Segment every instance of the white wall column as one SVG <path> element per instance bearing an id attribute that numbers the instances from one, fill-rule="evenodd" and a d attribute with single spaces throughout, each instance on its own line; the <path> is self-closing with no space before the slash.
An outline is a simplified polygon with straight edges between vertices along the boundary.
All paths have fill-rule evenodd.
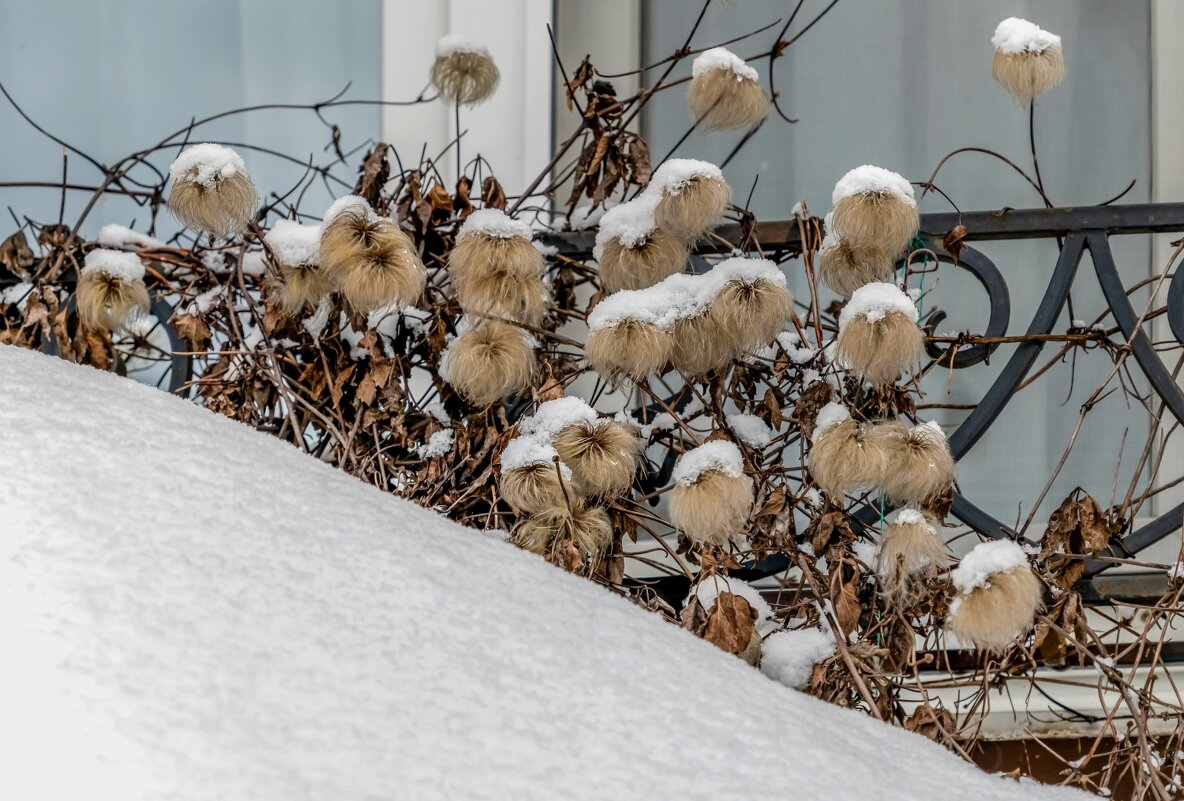
<path id="1" fill-rule="evenodd" d="M 461 108 L 461 156 L 466 163 L 479 154 L 487 160 L 509 195 L 522 190 L 549 162 L 552 118 L 552 60 L 546 26 L 552 22 L 552 3 L 547 0 L 384 0 L 382 90 L 383 100 L 410 100 L 427 87 L 437 39 L 446 34 L 459 33 L 487 45 L 500 70 L 501 82 L 494 96 L 477 108 Z M 455 136 L 454 107 L 439 101 L 419 106 L 384 108 L 382 120 L 382 137 L 396 148 L 405 165 L 416 162 L 425 144 L 432 158 Z M 437 166 L 450 184 L 456 180 L 455 153 L 451 152 Z"/>

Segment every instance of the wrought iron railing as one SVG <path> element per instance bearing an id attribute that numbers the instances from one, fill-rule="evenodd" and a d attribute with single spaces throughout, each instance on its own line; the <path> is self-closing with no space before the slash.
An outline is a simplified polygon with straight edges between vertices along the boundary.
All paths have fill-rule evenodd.
<path id="1" fill-rule="evenodd" d="M 979 339 L 996 339 L 1006 335 L 1011 321 L 1010 293 L 1005 278 L 985 254 L 966 243 L 1009 240 L 1057 239 L 1060 253 L 1039 304 L 1017 346 L 993 384 L 948 440 L 956 460 L 965 459 L 1007 406 L 1025 380 L 1045 346 L 1065 306 L 1087 250 L 1107 304 L 1123 338 L 1116 348 L 1128 349 L 1167 410 L 1184 426 L 1184 393 L 1153 348 L 1119 274 L 1110 245 L 1110 237 L 1184 232 L 1184 204 L 1142 204 L 927 214 L 921 216 L 921 240 L 940 260 L 970 273 L 985 289 L 990 306 L 988 324 Z M 795 220 L 722 227 L 714 241 L 702 243 L 700 253 L 726 253 L 733 247 L 748 249 L 755 241 L 773 259 L 802 253 L 802 231 L 817 231 L 817 219 L 806 226 Z M 1184 520 L 1183 503 L 1111 541 L 1110 556 L 1127 558 L 1180 530 Z M 973 499 L 956 491 L 950 513 L 968 527 L 988 537 L 1022 539 L 1021 534 L 982 509 Z M 943 348 L 931 342 L 928 349 L 935 362 L 957 369 L 982 363 L 998 344 L 974 344 L 969 337 L 967 346 Z M 1087 561 L 1084 577 L 1078 588 L 1085 598 L 1100 601 L 1119 591 L 1112 582 L 1100 587 L 1091 580 L 1115 566 L 1115 560 L 1095 558 Z M 1184 342 L 1184 278 L 1178 271 L 1169 283 L 1166 314 L 1173 336 Z M 593 244 L 592 234 L 576 233 L 552 237 L 549 241 L 570 258 L 589 258 Z M 743 577 L 754 580 L 781 572 L 788 566 L 788 557 L 778 555 L 748 567 Z M 958 227 L 960 250 L 956 256 L 946 250 L 943 240 Z M 857 514 L 865 523 L 875 520 L 884 510 L 868 505 Z"/>

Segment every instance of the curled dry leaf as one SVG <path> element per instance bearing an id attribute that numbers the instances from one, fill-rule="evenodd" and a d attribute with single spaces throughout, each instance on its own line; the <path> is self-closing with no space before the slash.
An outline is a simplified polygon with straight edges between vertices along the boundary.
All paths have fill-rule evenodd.
<path id="1" fill-rule="evenodd" d="M 707 614 L 704 628 L 701 636 L 726 652 L 739 654 L 748 646 L 754 630 L 756 621 L 756 613 L 744 598 L 728 592 L 720 592 L 714 604 Z"/>

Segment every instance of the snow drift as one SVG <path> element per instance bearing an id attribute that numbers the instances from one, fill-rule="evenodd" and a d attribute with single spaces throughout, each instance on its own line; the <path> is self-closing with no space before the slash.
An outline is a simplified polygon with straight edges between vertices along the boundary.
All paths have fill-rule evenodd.
<path id="1" fill-rule="evenodd" d="M 972 797 L 978 800 L 1077 798 L 1079 794 L 989 777 L 924 739 L 786 689 L 726 654 L 595 586 L 502 543 L 372 489 L 276 440 L 145 386 L 29 352 L 0 345 L 0 643 L 0 797 L 16 799 L 275 799 L 453 799 L 760 798 L 897 799 Z"/>

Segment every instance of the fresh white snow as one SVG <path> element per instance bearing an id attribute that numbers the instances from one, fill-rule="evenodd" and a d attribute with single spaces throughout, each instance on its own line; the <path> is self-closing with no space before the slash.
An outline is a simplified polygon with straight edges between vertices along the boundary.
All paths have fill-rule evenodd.
<path id="1" fill-rule="evenodd" d="M 508 239 L 516 237 L 522 237 L 529 241 L 531 237 L 531 230 L 528 224 L 511 218 L 502 211 L 494 208 L 475 210 L 465 220 L 455 237 L 458 242 L 467 236 L 479 232 L 491 238 Z"/>
<path id="2" fill-rule="evenodd" d="M 715 47 L 705 51 L 695 58 L 692 65 L 692 75 L 697 76 L 710 71 L 719 69 L 730 70 L 735 74 L 737 80 L 748 80 L 756 82 L 760 79 L 758 73 L 741 58 L 724 47 Z"/>
<path id="3" fill-rule="evenodd" d="M 837 205 L 842 199 L 859 194 L 876 193 L 891 193 L 915 207 L 916 203 L 912 185 L 898 173 L 872 165 L 863 165 L 849 171 L 836 183 L 832 195 L 832 205 Z M 826 229 L 831 230 L 830 222 L 827 218 Z"/>
<path id="4" fill-rule="evenodd" d="M 600 220 L 599 229 L 597 233 L 595 257 L 600 259 L 604 247 L 610 240 L 617 239 L 623 247 L 632 248 L 641 245 L 650 237 L 656 226 L 654 215 L 660 194 L 652 192 L 644 192 L 635 199 L 615 206 L 607 211 Z"/>
<path id="5" fill-rule="evenodd" d="M 956 589 L 962 594 L 974 589 L 988 585 L 991 575 L 1021 567 L 1027 568 L 1029 564 L 1027 557 L 1020 545 L 1010 540 L 999 539 L 980 543 L 961 559 L 960 563 L 951 573 L 951 579 Z"/>
<path id="6" fill-rule="evenodd" d="M 219 181 L 233 176 L 238 173 L 246 173 L 245 162 L 232 148 L 217 144 L 205 143 L 191 146 L 182 151 L 169 167 L 170 177 L 175 181 L 184 181 L 198 183 L 207 187 L 212 187 Z"/>
<path id="7" fill-rule="evenodd" d="M 1000 52 L 1007 54 L 1017 54 L 1025 52 L 1040 53 L 1051 47 L 1060 47 L 1062 38 L 1045 30 L 1024 18 L 1010 17 L 999 23 L 991 40 L 992 45 Z"/>
<path id="8" fill-rule="evenodd" d="M 36 353 L 0 345 L 0 469 L 0 529 L 0 755 L 0 798 L 48 801 L 368 800 L 677 798 L 686 801 L 755 798 L 909 801 L 957 793 L 983 801 L 1085 799 L 1089 796 L 988 776 L 922 737 L 782 688 L 736 658 L 599 587 L 499 541 L 370 487 L 271 437 L 152 388 Z"/>
<path id="9" fill-rule="evenodd" d="M 739 476 L 744 474 L 744 461 L 738 448 L 734 443 L 724 440 L 714 440 L 687 451 L 678 459 L 673 470 L 672 477 L 675 483 L 686 486 L 694 484 L 704 472 L 715 470 L 729 476 Z"/>
<path id="10" fill-rule="evenodd" d="M 763 448 L 771 442 L 775 435 L 772 429 L 760 418 L 753 414 L 736 413 L 727 415 L 726 419 L 728 427 L 744 442 L 751 447 L 759 449 Z"/>
<path id="11" fill-rule="evenodd" d="M 916 306 L 906 293 L 894 284 L 888 283 L 869 283 L 857 288 L 840 313 L 839 324 L 841 331 L 854 317 L 861 316 L 873 323 L 879 321 L 889 314 L 900 314 L 915 322 L 919 318 Z"/>
<path id="12" fill-rule="evenodd" d="M 815 665 L 834 654 L 836 646 L 833 634 L 816 628 L 779 630 L 765 638 L 762 645 L 761 671 L 774 680 L 796 690 L 804 690 L 808 685 Z"/>
<path id="13" fill-rule="evenodd" d="M 718 166 L 709 162 L 691 159 L 669 159 L 655 170 L 646 189 L 647 192 L 678 194 L 681 189 L 693 180 L 703 178 L 723 181 L 722 172 Z"/>
<path id="14" fill-rule="evenodd" d="M 846 407 L 839 403 L 832 401 L 823 406 L 818 412 L 813 433 L 812 440 L 816 440 L 825 429 L 848 420 L 851 416 Z"/>
<path id="15" fill-rule="evenodd" d="M 319 264 L 319 245 L 322 226 L 302 224 L 292 220 L 281 219 L 276 221 L 264 237 L 264 241 L 280 261 L 289 266 L 314 265 Z"/>
<path id="16" fill-rule="evenodd" d="M 718 294 L 731 282 L 751 284 L 760 281 L 767 281 L 779 286 L 785 286 L 787 282 L 784 274 L 777 265 L 770 260 L 744 257 L 731 257 L 720 262 L 704 274 L 676 273 L 645 289 L 618 291 L 601 300 L 588 316 L 589 331 L 595 331 L 628 320 L 649 323 L 664 331 L 670 331 L 678 320 L 693 317 L 704 313 Z"/>
<path id="17" fill-rule="evenodd" d="M 143 265 L 139 257 L 135 254 L 117 250 L 98 248 L 86 253 L 82 274 L 97 273 L 128 282 L 142 280 L 145 274 Z"/>
<path id="18" fill-rule="evenodd" d="M 166 243 L 160 240 L 135 231 L 128 227 L 116 224 L 106 224 L 101 227 L 97 237 L 98 244 L 106 248 L 137 251 L 142 250 L 152 250 L 169 247 Z"/>
<path id="19" fill-rule="evenodd" d="M 450 33 L 440 38 L 437 42 L 435 52 L 437 57 L 446 57 L 456 53 L 472 53 L 489 56 L 488 48 L 484 44 L 460 34 Z"/>

